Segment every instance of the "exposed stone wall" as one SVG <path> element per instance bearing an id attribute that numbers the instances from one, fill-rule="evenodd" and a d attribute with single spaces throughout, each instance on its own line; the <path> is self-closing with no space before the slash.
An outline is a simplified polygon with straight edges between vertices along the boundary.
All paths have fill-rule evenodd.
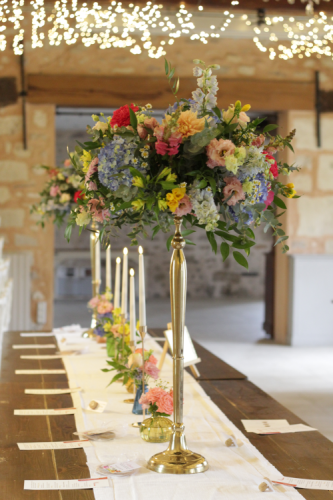
<path id="1" fill-rule="evenodd" d="M 1 223 L 0 232 L 5 238 L 5 253 L 27 251 L 33 255 L 32 274 L 31 307 L 31 315 L 32 328 L 35 328 L 37 303 L 41 300 L 47 300 L 48 305 L 47 324 L 38 326 L 49 329 L 52 325 L 53 303 L 53 248 L 54 244 L 53 229 L 50 224 L 43 230 L 36 225 L 36 218 L 30 214 L 30 206 L 39 199 L 38 194 L 46 180 L 44 172 L 38 167 L 42 164 L 54 164 L 54 106 L 48 105 L 27 105 L 27 137 L 28 149 L 23 149 L 22 118 L 22 112 L 21 101 L 16 104 L 0 109 L 0 211 Z M 9 53 L 0 57 L 0 64 L 1 76 L 18 76 L 18 58 L 13 56 Z"/>

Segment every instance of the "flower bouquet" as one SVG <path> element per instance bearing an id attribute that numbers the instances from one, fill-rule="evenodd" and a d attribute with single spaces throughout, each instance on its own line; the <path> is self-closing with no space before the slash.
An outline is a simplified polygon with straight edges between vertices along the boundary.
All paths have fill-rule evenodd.
<path id="1" fill-rule="evenodd" d="M 152 116 L 152 106 L 126 105 L 115 111 L 111 117 L 92 115 L 96 123 L 92 128 L 88 125 L 87 130 L 92 139 L 76 148 L 76 155 L 71 155 L 72 162 L 85 184 L 83 191 L 84 196 L 78 201 L 78 207 L 73 210 L 66 231 L 66 238 L 70 238 L 72 227 L 76 224 L 84 227 L 92 220 L 100 223 L 102 237 L 116 235 L 119 228 L 128 224 L 132 229 L 129 235 L 136 246 L 138 234 L 147 235 L 147 227 L 152 225 L 152 238 L 160 231 L 168 232 L 175 216 L 182 216 L 187 229 L 182 234 L 187 237 L 198 228 L 205 231 L 213 251 L 217 252 L 219 239 L 223 261 L 229 256 L 231 247 L 235 261 L 248 268 L 246 256 L 255 244 L 255 235 L 250 226 L 265 223 L 265 229 L 271 227 L 278 243 L 284 242 L 288 238 L 281 227 L 276 208 L 287 209 L 282 197 L 296 197 L 293 183 L 283 184 L 278 178 L 279 174 L 289 174 L 298 168 L 279 162 L 271 155 L 287 147 L 293 149 L 291 143 L 295 130 L 286 137 L 269 134 L 277 125 L 268 125 L 258 132 L 262 119 L 250 120 L 246 113 L 251 105 L 242 106 L 239 101 L 222 111 L 217 105 L 216 93 L 218 89 L 217 79 L 212 73 L 219 65 L 205 66 L 201 60 L 195 60 L 194 75 L 198 77 L 198 87 L 192 94 L 192 99 L 178 99 L 167 111 L 161 124 Z M 166 61 L 166 73 L 174 94 L 178 93 L 179 82 L 174 82 L 174 70 Z M 283 252 L 288 251 L 288 246 L 283 243 Z M 81 157 L 82 166 L 77 160 L 77 154 Z M 169 249 L 172 236 L 166 241 Z"/>
<path id="2" fill-rule="evenodd" d="M 118 372 L 112 379 L 109 385 L 122 378 L 124 386 L 131 378 L 139 389 L 142 385 L 144 375 L 144 383 L 147 384 L 150 378 L 157 380 L 159 375 L 160 370 L 157 366 L 157 360 L 153 355 L 153 350 L 145 350 L 143 357 L 142 355 L 142 349 L 139 348 L 129 355 L 126 365 L 116 360 L 111 361 L 107 360 L 107 364 L 111 366 L 111 368 L 106 368 L 101 371 L 108 372 L 116 370 Z"/>
<path id="3" fill-rule="evenodd" d="M 40 215 L 40 221 L 37 222 L 44 227 L 45 221 L 51 217 L 54 217 L 54 222 L 60 228 L 66 216 L 76 204 L 78 199 L 82 196 L 82 189 L 84 186 L 81 175 L 75 170 L 70 159 L 64 160 L 63 167 L 57 167 L 41 166 L 46 170 L 48 175 L 48 179 L 44 188 L 40 194 L 41 198 L 41 202 L 31 207 L 31 212 Z M 71 155 L 75 158 L 75 152 Z"/>
<path id="4" fill-rule="evenodd" d="M 106 333 L 104 329 L 107 323 L 107 320 L 113 320 L 114 314 L 114 309 L 112 301 L 111 303 L 112 295 L 110 292 L 107 291 L 103 294 L 99 294 L 91 299 L 90 300 L 87 305 L 89 309 L 95 310 L 97 314 L 97 321 L 96 325 L 93 330 L 94 335 L 97 335 L 97 342 L 106 342 L 106 339 L 104 340 Z"/>
<path id="5" fill-rule="evenodd" d="M 140 434 L 143 440 L 150 442 L 165 442 L 169 440 L 172 433 L 172 421 L 168 418 L 173 412 L 173 391 L 172 389 L 168 391 L 159 384 L 157 387 L 149 389 L 149 391 L 141 396 L 139 402 L 143 408 L 147 409 L 151 416 L 143 421 L 140 427 Z"/>

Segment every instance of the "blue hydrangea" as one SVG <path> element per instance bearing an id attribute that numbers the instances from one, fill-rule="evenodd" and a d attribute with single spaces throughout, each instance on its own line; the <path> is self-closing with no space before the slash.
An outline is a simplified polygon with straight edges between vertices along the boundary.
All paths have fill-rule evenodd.
<path id="1" fill-rule="evenodd" d="M 116 191 L 122 184 L 129 187 L 132 185 L 132 176 L 129 169 L 122 169 L 126 164 L 134 167 L 144 174 L 147 170 L 140 165 L 144 162 L 134 157 L 134 153 L 138 145 L 130 139 L 115 135 L 112 141 L 100 150 L 98 157 L 99 162 L 98 167 L 98 175 L 101 183 L 112 191 Z"/>
<path id="2" fill-rule="evenodd" d="M 267 198 L 270 186 L 270 182 L 266 180 L 264 174 L 260 173 L 253 177 L 249 177 L 246 179 L 254 184 L 254 188 L 251 194 L 246 196 L 246 200 L 239 204 L 240 211 L 247 214 L 249 217 L 245 224 L 251 224 L 254 220 L 251 210 L 250 206 L 260 203 L 264 203 Z M 236 223 L 240 219 L 236 214 L 234 209 L 230 206 L 229 211 Z"/>
<path id="3" fill-rule="evenodd" d="M 240 166 L 237 173 L 237 177 L 242 181 L 249 176 L 253 177 L 260 173 L 262 173 L 267 169 L 268 165 L 266 161 L 266 156 L 261 152 L 262 150 L 254 146 L 249 146 L 251 147 L 246 148 L 246 154 L 247 152 L 246 158 L 242 166 Z"/>

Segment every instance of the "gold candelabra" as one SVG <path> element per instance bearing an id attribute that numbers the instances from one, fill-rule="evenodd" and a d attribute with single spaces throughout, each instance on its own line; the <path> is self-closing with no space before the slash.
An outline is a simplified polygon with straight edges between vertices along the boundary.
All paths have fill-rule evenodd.
<path id="1" fill-rule="evenodd" d="M 92 297 L 96 297 L 99 293 L 101 281 L 98 279 L 96 265 L 96 246 L 99 236 L 98 226 L 96 222 L 92 221 L 91 225 L 90 240 L 90 253 L 91 263 L 92 293 Z M 87 332 L 89 337 L 94 337 L 94 330 L 96 326 L 97 322 L 97 308 L 93 308 L 92 316 L 90 328 Z"/>
<path id="2" fill-rule="evenodd" d="M 172 474 L 184 474 L 204 472 L 208 469 L 208 464 L 205 458 L 199 454 L 191 451 L 187 448 L 183 420 L 183 399 L 184 377 L 184 360 L 183 353 L 187 279 L 186 262 L 183 250 L 185 246 L 185 241 L 181 233 L 182 218 L 175 215 L 174 222 L 176 227 L 174 236 L 172 242 L 173 251 L 170 268 L 170 287 L 173 340 L 173 393 L 174 415 L 173 431 L 168 449 L 151 457 L 148 463 L 148 468 L 156 472 Z"/>

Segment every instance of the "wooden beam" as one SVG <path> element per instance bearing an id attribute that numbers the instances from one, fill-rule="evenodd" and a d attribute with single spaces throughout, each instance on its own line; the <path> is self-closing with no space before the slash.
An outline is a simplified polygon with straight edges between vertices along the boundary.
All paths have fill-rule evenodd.
<path id="1" fill-rule="evenodd" d="M 82 107 L 116 107 L 133 102 L 143 104 L 150 103 L 156 108 L 166 108 L 174 100 L 165 77 L 152 77 L 140 76 L 136 77 L 120 76 L 100 76 L 96 77 L 87 75 L 29 74 L 27 80 L 28 102 L 39 104 L 54 104 L 59 106 Z M 244 103 L 250 103 L 253 110 L 262 111 L 307 110 L 314 110 L 315 91 L 313 82 L 281 81 L 246 79 L 223 79 L 220 83 L 220 89 L 218 95 L 219 105 L 224 108 L 239 99 Z M 179 97 L 191 98 L 191 93 L 196 87 L 196 79 L 192 78 L 181 78 Z"/>

